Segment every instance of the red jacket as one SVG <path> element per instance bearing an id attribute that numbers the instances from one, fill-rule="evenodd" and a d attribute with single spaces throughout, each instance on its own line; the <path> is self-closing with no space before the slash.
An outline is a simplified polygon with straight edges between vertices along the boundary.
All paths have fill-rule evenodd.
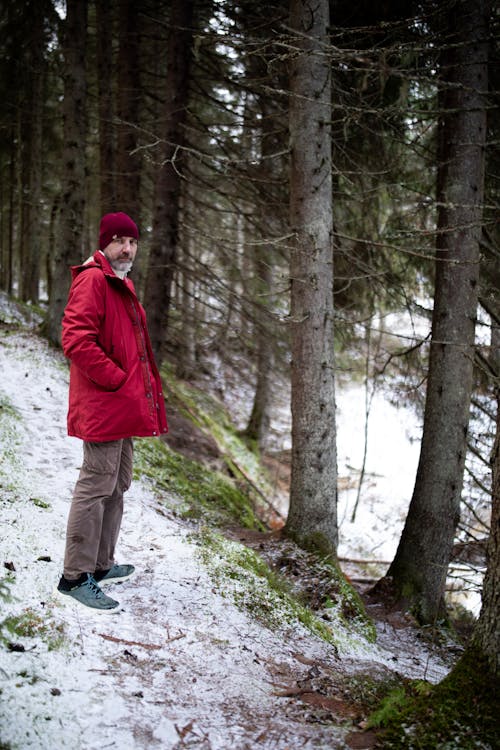
<path id="1" fill-rule="evenodd" d="M 62 344 L 64 353 L 71 361 L 70 376 L 68 422 L 68 434 L 92 442 L 102 442 L 137 436 L 153 436 L 168 432 L 160 375 L 155 362 L 147 329 L 145 313 L 137 298 L 132 280 L 117 277 L 103 253 L 98 251 L 85 264 L 71 268 L 73 280 L 62 324 Z"/>

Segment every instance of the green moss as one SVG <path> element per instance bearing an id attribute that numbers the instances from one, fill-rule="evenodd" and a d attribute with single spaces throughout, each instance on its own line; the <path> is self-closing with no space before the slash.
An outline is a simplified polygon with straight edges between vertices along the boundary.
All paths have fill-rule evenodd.
<path id="1" fill-rule="evenodd" d="M 4 643 L 8 641 L 9 637 L 26 638 L 30 639 L 39 638 L 46 644 L 49 651 L 51 651 L 61 647 L 64 642 L 64 626 L 60 623 L 56 623 L 50 612 L 39 613 L 32 609 L 27 608 L 18 615 L 12 615 L 6 618 L 1 624 L 3 633 L 2 640 Z"/>
<path id="2" fill-rule="evenodd" d="M 337 583 L 338 601 L 336 605 L 340 610 L 343 618 L 350 627 L 356 626 L 362 634 L 372 643 L 376 641 L 376 629 L 374 623 L 368 615 L 363 602 L 359 594 L 347 580 L 339 567 L 338 563 L 329 562 L 325 564 L 331 569 L 332 579 Z"/>
<path id="3" fill-rule="evenodd" d="M 416 750 L 428 748 L 435 750 L 487 750 L 500 747 L 500 733 L 498 719 L 500 714 L 499 677 L 491 674 L 484 656 L 470 648 L 449 675 L 435 687 L 421 681 L 409 681 L 395 691 L 391 691 L 370 719 L 371 726 L 385 727 L 382 746 L 391 750 Z"/>
<path id="4" fill-rule="evenodd" d="M 45 312 L 43 308 L 39 305 L 31 303 L 26 303 L 12 297 L 8 297 L 5 293 L 1 292 L 0 296 L 4 297 L 8 304 L 3 306 L 0 315 L 0 322 L 14 328 L 22 328 L 26 327 L 33 328 L 41 323 Z M 5 330 L 3 333 L 4 336 L 8 335 L 10 332 Z"/>
<path id="5" fill-rule="evenodd" d="M 335 551 L 329 541 L 323 534 L 315 533 L 296 541 L 299 545 L 310 553 L 307 559 L 307 571 L 315 573 L 321 580 L 323 589 L 322 602 L 325 609 L 334 609 L 344 621 L 347 628 L 356 628 L 371 642 L 376 641 L 376 629 L 371 619 L 367 614 L 362 599 L 345 577 L 338 564 Z"/>
<path id="6" fill-rule="evenodd" d="M 391 689 L 383 699 L 378 707 L 369 718 L 368 725 L 371 727 L 388 727 L 400 713 L 407 702 L 408 696 L 404 685 L 401 684 Z"/>
<path id="7" fill-rule="evenodd" d="M 43 509 L 48 509 L 51 507 L 50 504 L 38 498 L 34 497 L 30 498 L 31 502 L 36 506 Z"/>
<path id="8" fill-rule="evenodd" d="M 291 541 L 280 547 L 280 552 L 276 560 L 276 564 L 281 572 L 291 583 L 298 598 L 321 617 L 329 621 L 336 621 L 346 632 L 351 632 L 355 639 L 360 636 L 370 642 L 376 642 L 376 629 L 364 606 L 362 599 L 347 579 L 340 568 L 335 555 L 324 556 L 312 551 L 307 552 L 301 547 L 295 546 Z"/>
<path id="9" fill-rule="evenodd" d="M 254 551 L 243 545 L 226 539 L 221 535 L 208 529 L 203 529 L 200 542 L 200 556 L 219 591 L 231 597 L 238 607 L 249 612 L 255 618 L 271 629 L 277 629 L 300 624 L 312 633 L 323 640 L 338 647 L 345 646 L 349 636 L 338 621 L 327 623 L 318 616 L 296 596 L 286 578 L 273 569 Z"/>
<path id="10" fill-rule="evenodd" d="M 237 430 L 232 422 L 224 405 L 213 396 L 183 381 L 176 380 L 175 376 L 165 368 L 162 372 L 166 378 L 170 401 L 182 415 L 214 439 L 229 470 L 235 476 L 239 476 L 241 470 L 245 473 L 264 495 L 272 495 L 272 488 L 265 469 L 260 462 L 258 453 L 253 448 Z"/>
<path id="11" fill-rule="evenodd" d="M 289 532 L 289 536 L 304 549 L 322 558 L 326 559 L 335 557 L 335 549 L 330 540 L 323 534 L 319 532 L 315 532 L 304 536 L 300 536 L 294 533 Z"/>
<path id="12" fill-rule="evenodd" d="M 0 579 L 0 600 L 6 602 L 12 601 L 11 600 L 10 586 L 11 586 L 13 582 L 11 575 Z"/>
<path id="13" fill-rule="evenodd" d="M 360 714 L 364 716 L 368 715 L 373 716 L 381 707 L 382 703 L 391 692 L 397 693 L 401 688 L 402 679 L 400 675 L 393 673 L 388 670 L 385 674 L 374 675 L 363 672 L 355 674 L 343 673 L 339 671 L 336 676 L 336 686 L 341 689 L 344 695 L 349 696 L 349 700 L 358 707 Z M 375 722 L 370 726 L 380 726 Z"/>
<path id="14" fill-rule="evenodd" d="M 12 481 L 12 476 L 18 473 L 17 469 L 21 466 L 19 449 L 20 440 L 17 426 L 20 416 L 17 411 L 6 398 L 0 396 L 0 437 L 2 446 L 0 452 L 0 485 L 10 493 L 15 492 L 15 485 Z"/>
<path id="15" fill-rule="evenodd" d="M 230 479 L 219 472 L 213 471 L 172 451 L 165 443 L 157 439 L 144 439 L 136 442 L 135 476 L 148 478 L 162 502 L 183 518 L 201 520 L 218 526 L 236 523 L 248 528 L 262 529 L 263 525 L 256 516 L 250 500 Z"/>
<path id="16" fill-rule="evenodd" d="M 0 422 L 6 417 L 18 417 L 19 415 L 16 409 L 12 405 L 6 397 L 2 395 L 0 398 Z"/>

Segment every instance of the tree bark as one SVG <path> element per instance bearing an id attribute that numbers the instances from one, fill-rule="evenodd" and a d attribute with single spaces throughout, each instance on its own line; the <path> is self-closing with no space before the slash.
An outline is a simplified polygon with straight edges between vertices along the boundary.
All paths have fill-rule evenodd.
<path id="1" fill-rule="evenodd" d="M 192 257 L 194 250 L 194 240 L 189 236 L 184 240 L 182 264 L 182 273 L 179 274 L 181 283 L 179 285 L 180 301 L 179 308 L 181 316 L 181 327 L 178 345 L 178 352 L 176 374 L 179 379 L 189 380 L 195 376 L 199 368 L 197 360 L 196 343 L 197 322 L 196 315 L 196 301 L 194 291 L 195 287 Z"/>
<path id="2" fill-rule="evenodd" d="M 257 296 L 254 326 L 256 331 L 257 345 L 257 380 L 252 408 L 248 423 L 244 432 L 245 436 L 251 440 L 255 440 L 262 451 L 264 447 L 270 424 L 271 383 L 273 359 L 273 341 L 271 332 L 269 328 L 270 315 L 266 305 L 272 286 L 272 270 L 269 249 L 264 245 L 258 245 L 255 249 L 255 255 L 254 259 L 256 286 L 255 292 Z M 263 299 L 258 299 L 261 294 Z"/>
<path id="3" fill-rule="evenodd" d="M 117 114 L 118 118 L 117 131 L 116 166 L 116 194 L 117 208 L 129 214 L 140 224 L 141 201 L 140 196 L 141 170 L 141 156 L 135 151 L 138 141 L 138 129 L 141 98 L 140 66 L 139 57 L 139 4 L 133 0 L 119 0 L 119 42 L 117 96 Z"/>
<path id="4" fill-rule="evenodd" d="M 318 547 L 329 553 L 335 553 L 338 539 L 337 520 L 337 467 L 335 411 L 333 295 L 333 236 L 330 127 L 331 113 L 331 96 L 330 63 L 323 51 L 328 44 L 329 0 L 319 0 L 313 7 L 304 0 L 290 0 L 290 24 L 296 35 L 296 51 L 292 59 L 290 75 L 290 145 L 291 149 L 290 214 L 293 234 L 290 269 L 291 281 L 291 324 L 292 346 L 291 382 L 292 430 L 292 458 L 290 508 L 285 531 L 303 545 Z"/>
<path id="5" fill-rule="evenodd" d="M 481 233 L 486 125 L 485 93 L 487 89 L 487 2 L 483 0 L 454 3 L 447 13 L 447 47 L 442 51 L 440 70 L 440 97 L 438 185 L 438 218 L 436 252 L 436 274 L 431 346 L 421 453 L 412 500 L 397 552 L 388 572 L 397 600 L 405 606 L 410 607 L 421 622 L 430 623 L 445 615 L 444 592 L 449 560 L 459 516 L 473 378 L 474 340 L 478 299 L 479 243 Z"/>
<path id="6" fill-rule="evenodd" d="M 10 127 L 9 137 L 8 166 L 8 179 L 3 183 L 6 189 L 8 196 L 6 203 L 8 207 L 5 231 L 2 234 L 2 259 L 0 270 L 1 288 L 10 296 L 13 292 L 14 270 L 14 233 L 17 191 L 16 178 L 16 166 L 18 150 L 16 146 L 16 127 L 13 123 Z M 2 218 L 6 215 L 3 213 Z"/>
<path id="7" fill-rule="evenodd" d="M 46 335 L 53 344 L 60 344 L 61 323 L 71 279 L 69 267 L 82 261 L 84 252 L 85 168 L 86 116 L 85 106 L 86 92 L 86 74 L 85 61 L 87 18 L 87 0 L 68 0 L 65 27 L 64 56 L 64 100 L 63 104 L 64 138 L 62 160 L 62 185 L 59 218 L 52 264 L 51 283 L 51 294 L 45 328 Z"/>
<path id="8" fill-rule="evenodd" d="M 487 569 L 483 584 L 481 612 L 473 636 L 473 642 L 487 659 L 493 674 L 500 675 L 500 520 L 500 388 L 497 388 L 497 415 L 496 438 L 492 456 L 492 510 L 490 526 L 490 533 L 487 551 Z M 497 377 L 500 377 L 500 372 L 497 370 Z"/>
<path id="9" fill-rule="evenodd" d="M 185 142 L 184 126 L 186 119 L 193 32 L 192 28 L 193 0 L 172 0 L 168 49 L 168 64 L 161 135 L 164 144 L 161 163 L 157 172 L 153 218 L 153 232 L 151 242 L 144 297 L 148 313 L 149 328 L 153 349 L 160 366 L 163 357 L 163 344 L 168 323 L 172 284 L 176 268 L 181 194 L 181 182 L 182 148 Z"/>
<path id="10" fill-rule="evenodd" d="M 45 77 L 45 61 L 44 57 L 45 43 L 45 8 L 43 3 L 34 3 L 31 8 L 31 19 L 24 74 L 26 78 L 25 87 L 20 104 L 21 112 L 21 176 L 20 295 L 22 300 L 37 303 L 39 298 L 41 231 L 42 156 L 43 96 Z"/>
<path id="11" fill-rule="evenodd" d="M 99 173 L 100 187 L 100 211 L 102 215 L 117 210 L 117 206 L 115 182 L 115 153 L 113 133 L 113 88 L 110 84 L 113 68 L 113 45 L 109 42 L 112 38 L 114 2 L 109 0 L 105 2 L 96 2 L 97 66 L 97 76 L 99 97 L 98 102 L 99 132 L 99 155 L 100 169 Z"/>
<path id="12" fill-rule="evenodd" d="M 140 43 L 142 16 L 140 4 L 133 0 L 119 0 L 119 40 L 117 90 L 116 163 L 115 185 L 117 210 L 124 211 L 134 218 L 142 231 L 144 217 L 141 196 L 142 170 L 142 151 L 138 149 L 141 118 L 141 110 L 144 97 L 141 82 L 141 66 Z M 133 278 L 136 288 L 142 295 L 147 256 L 141 251 L 134 262 Z"/>
<path id="13" fill-rule="evenodd" d="M 486 659 L 493 674 L 500 675 L 500 503 L 500 299 L 498 293 L 500 286 L 500 268 L 498 254 L 486 251 L 487 259 L 483 266 L 483 278 L 492 328 L 491 332 L 489 364 L 496 387 L 496 437 L 491 456 L 492 476 L 492 506 L 489 537 L 487 551 L 487 569 L 483 583 L 481 611 L 473 634 L 472 643 Z M 497 241 L 500 233 L 498 229 L 493 235 Z"/>
<path id="14" fill-rule="evenodd" d="M 254 398 L 250 415 L 244 434 L 248 439 L 256 442 L 260 450 L 264 450 L 270 424 L 272 373 L 274 358 L 274 345 L 272 325 L 271 305 L 273 286 L 273 262 L 272 245 L 265 240 L 272 235 L 274 225 L 279 223 L 280 217 L 276 215 L 277 209 L 276 203 L 272 215 L 258 221 L 247 222 L 250 235 L 255 232 L 255 223 L 260 228 L 258 235 L 260 241 L 249 253 L 253 269 L 252 297 L 255 310 L 252 314 L 252 321 L 256 343 L 256 364 L 257 374 Z M 277 150 L 276 142 L 277 118 L 275 109 L 265 96 L 259 94 L 258 101 L 260 117 L 259 145 L 256 149 L 261 158 L 257 168 L 257 185 L 266 186 L 263 199 L 269 198 L 270 191 L 268 185 L 278 179 L 271 155 Z M 268 80 L 269 52 L 265 59 L 250 60 L 248 66 L 250 75 L 260 80 Z M 244 116 L 250 134 L 252 126 L 249 115 Z M 249 141 L 247 147 L 249 153 L 253 145 Z M 249 108 L 247 99 L 245 111 Z"/>

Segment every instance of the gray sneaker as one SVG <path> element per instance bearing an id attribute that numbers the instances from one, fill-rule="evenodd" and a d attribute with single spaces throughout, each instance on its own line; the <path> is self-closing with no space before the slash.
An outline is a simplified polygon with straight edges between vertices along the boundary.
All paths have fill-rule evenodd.
<path id="1" fill-rule="evenodd" d="M 114 564 L 109 570 L 95 571 L 94 576 L 95 581 L 101 586 L 113 583 L 121 583 L 129 579 L 134 575 L 135 567 L 129 564 Z"/>
<path id="2" fill-rule="evenodd" d="M 119 602 L 105 595 L 91 574 L 85 573 L 80 578 L 75 581 L 69 581 L 62 576 L 54 593 L 61 598 L 71 601 L 80 606 L 98 613 L 104 613 L 109 614 L 119 612 L 121 609 Z"/>

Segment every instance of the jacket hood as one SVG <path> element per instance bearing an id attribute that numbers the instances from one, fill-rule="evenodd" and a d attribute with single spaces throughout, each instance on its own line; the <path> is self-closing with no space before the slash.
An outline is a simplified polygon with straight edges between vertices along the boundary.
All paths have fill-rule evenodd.
<path id="1" fill-rule="evenodd" d="M 101 251 L 97 250 L 94 254 L 89 257 L 84 263 L 77 265 L 71 267 L 72 281 L 82 272 L 90 268 L 100 268 L 104 273 L 106 275 L 118 278 L 114 272 L 107 258 Z"/>

